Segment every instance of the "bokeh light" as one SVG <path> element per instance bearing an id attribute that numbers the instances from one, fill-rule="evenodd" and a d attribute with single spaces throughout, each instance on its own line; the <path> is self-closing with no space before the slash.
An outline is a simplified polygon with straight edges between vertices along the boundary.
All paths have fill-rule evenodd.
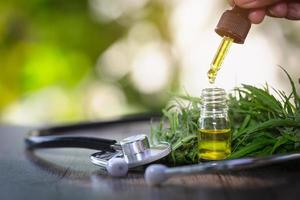
<path id="1" fill-rule="evenodd" d="M 171 97 L 170 93 L 188 93 L 192 95 L 199 96 L 202 89 L 209 86 L 206 74 L 221 38 L 213 31 L 223 10 L 231 8 L 226 1 L 172 0 L 168 1 L 152 0 L 91 0 L 85 1 L 75 0 L 71 3 L 67 1 L 37 1 L 12 0 L 0 2 L 0 119 L 2 123 L 31 124 L 48 124 L 107 119 L 133 113 L 161 111 Z M 288 70 L 294 80 L 300 79 L 299 57 L 300 53 L 299 22 L 271 18 L 267 17 L 261 25 L 253 25 L 244 45 L 233 44 L 217 78 L 217 85 L 229 90 L 243 83 L 263 86 L 266 82 L 276 88 L 289 92 L 289 82 L 277 65 L 281 65 Z"/>

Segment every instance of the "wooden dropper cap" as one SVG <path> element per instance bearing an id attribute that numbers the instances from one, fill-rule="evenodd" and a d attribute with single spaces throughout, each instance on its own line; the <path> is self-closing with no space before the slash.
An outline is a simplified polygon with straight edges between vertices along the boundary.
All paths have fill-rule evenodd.
<path id="1" fill-rule="evenodd" d="M 236 6 L 231 10 L 226 10 L 222 15 L 215 29 L 216 33 L 218 34 L 222 37 L 226 36 L 231 38 L 233 39 L 235 43 L 243 44 L 251 27 L 251 22 L 248 18 L 248 10 L 243 9 Z"/>

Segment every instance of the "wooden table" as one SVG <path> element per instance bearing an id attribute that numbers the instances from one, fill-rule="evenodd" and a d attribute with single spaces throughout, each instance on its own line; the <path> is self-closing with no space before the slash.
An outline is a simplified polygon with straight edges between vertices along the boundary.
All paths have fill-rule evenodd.
<path id="1" fill-rule="evenodd" d="M 98 200 L 103 199 L 131 199 L 135 200 L 144 199 L 243 199 L 255 200 L 260 199 L 300 199 L 300 164 L 296 161 L 279 166 L 268 167 L 251 170 L 221 174 L 209 174 L 172 178 L 160 187 L 150 187 L 145 184 L 143 176 L 143 170 L 139 169 L 129 173 L 128 177 L 122 178 L 111 178 L 96 166 L 92 165 L 89 160 L 89 155 L 95 151 L 80 149 L 56 149 L 40 150 L 33 152 L 26 151 L 24 143 L 24 138 L 30 128 L 24 127 L 9 126 L 1 125 L 0 130 L 0 200 L 13 200 L 24 199 L 28 200 L 39 199 L 57 199 L 68 199 L 77 200 L 94 199 Z M 135 122 L 111 126 L 99 129 L 95 129 L 81 134 L 96 135 L 109 138 L 120 139 L 126 136 L 141 133 L 148 133 L 150 126 L 148 121 L 143 122 Z"/>

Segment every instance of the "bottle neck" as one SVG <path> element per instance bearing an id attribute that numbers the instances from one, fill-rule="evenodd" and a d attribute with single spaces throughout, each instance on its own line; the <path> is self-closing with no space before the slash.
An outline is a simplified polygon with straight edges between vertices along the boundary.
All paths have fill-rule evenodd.
<path id="1" fill-rule="evenodd" d="M 201 112 L 201 116 L 213 115 L 216 117 L 227 117 L 228 107 L 227 102 L 227 98 L 225 90 L 221 88 L 207 88 L 203 90 L 202 89 L 201 99 L 202 97 Z"/>

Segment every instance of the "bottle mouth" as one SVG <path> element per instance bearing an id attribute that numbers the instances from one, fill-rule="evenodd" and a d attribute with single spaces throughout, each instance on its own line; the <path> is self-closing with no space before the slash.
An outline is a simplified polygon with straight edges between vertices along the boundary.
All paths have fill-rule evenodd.
<path id="1" fill-rule="evenodd" d="M 213 106 L 226 106 L 227 100 L 227 95 L 224 89 L 220 88 L 213 87 L 215 88 L 206 88 L 202 90 L 201 99 L 202 97 L 202 104 L 205 105 L 211 104 Z"/>

